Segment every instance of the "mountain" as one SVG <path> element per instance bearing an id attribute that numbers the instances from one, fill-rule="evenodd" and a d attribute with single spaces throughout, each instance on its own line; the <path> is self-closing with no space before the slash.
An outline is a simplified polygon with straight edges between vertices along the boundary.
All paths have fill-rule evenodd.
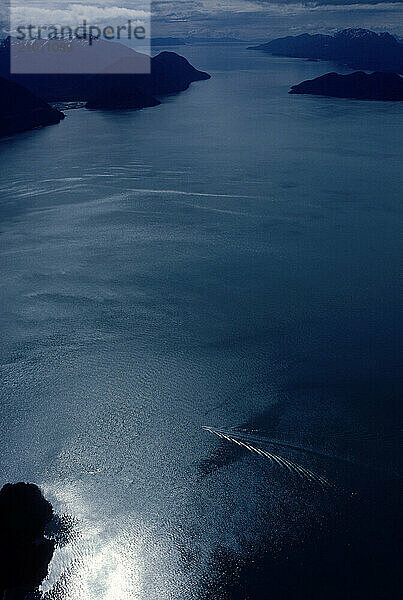
<path id="1" fill-rule="evenodd" d="M 151 45 L 157 47 L 163 47 L 184 45 L 203 44 L 217 45 L 230 44 L 238 44 L 246 41 L 237 38 L 229 37 L 204 37 L 190 36 L 185 38 L 167 37 L 157 37 L 151 39 Z"/>
<path id="2" fill-rule="evenodd" d="M 151 73 L 147 81 L 147 76 L 143 76 L 145 86 L 150 85 L 150 91 L 157 95 L 161 95 L 183 91 L 189 87 L 191 82 L 210 79 L 210 75 L 196 69 L 183 57 L 173 52 L 164 51 L 151 59 Z"/>
<path id="3" fill-rule="evenodd" d="M 342 75 L 335 73 L 329 73 L 315 79 L 305 81 L 297 85 L 292 86 L 289 94 L 304 94 L 321 95 L 342 98 L 349 98 L 367 100 L 403 101 L 403 78 L 397 74 L 377 72 L 371 74 L 367 74 L 363 72 L 356 72 L 346 75 Z"/>
<path id="4" fill-rule="evenodd" d="M 128 48 L 122 44 L 93 39 L 92 44 L 82 40 L 73 40 L 71 53 L 54 53 L 56 58 L 48 51 L 47 42 L 36 40 L 29 43 L 30 48 L 25 57 L 26 64 L 19 64 L 19 71 L 29 71 L 28 74 L 10 72 L 10 53 L 12 46 L 18 42 L 8 37 L 0 47 L 0 75 L 22 85 L 47 102 L 88 102 L 88 108 L 141 108 L 158 105 L 159 101 L 153 97 L 186 90 L 193 81 L 210 79 L 210 75 L 196 69 L 184 58 L 173 52 L 163 52 L 152 58 Z M 90 69 L 90 73 L 78 72 L 79 68 L 83 69 L 85 64 Z M 52 71 L 47 74 L 46 69 Z"/>
<path id="5" fill-rule="evenodd" d="M 45 102 L 37 97 L 31 92 L 18 84 L 0 77 L 0 136 L 5 136 L 25 131 L 42 126 L 59 123 L 66 116 L 61 112 L 55 109 Z"/>
<path id="6" fill-rule="evenodd" d="M 187 40 L 183 38 L 173 37 L 156 37 L 151 39 L 151 46 L 161 47 L 174 46 L 185 45 L 187 44 Z"/>
<path id="7" fill-rule="evenodd" d="M 245 40 L 233 37 L 228 36 L 224 37 L 204 37 L 192 36 L 187 38 L 186 39 L 188 44 L 208 44 L 213 45 L 220 44 L 218 45 L 225 44 L 234 44 L 245 43 Z"/>
<path id="8" fill-rule="evenodd" d="M 393 36 L 388 33 L 377 33 L 364 29 L 347 29 L 332 35 L 317 35 L 304 34 L 296 36 L 289 36 L 273 40 L 267 43 L 249 48 L 263 51 L 278 56 L 282 56 L 333 61 L 357 69 L 403 73 L 403 45 Z"/>
<path id="9" fill-rule="evenodd" d="M 6 69 L 10 64 L 10 57 L 12 61 L 12 73 L 46 74 L 55 73 L 72 74 L 76 75 L 82 74 L 106 72 L 110 66 L 125 58 L 136 58 L 136 63 L 130 65 L 132 70 L 128 73 L 141 73 L 149 71 L 150 65 L 150 56 L 135 51 L 122 43 L 93 38 L 89 39 L 74 38 L 70 40 L 53 40 L 43 39 L 23 40 L 9 36 L 3 42 L 1 46 L 5 51 L 4 56 L 7 60 Z M 4 68 L 2 62 L 0 58 L 0 68 Z"/>

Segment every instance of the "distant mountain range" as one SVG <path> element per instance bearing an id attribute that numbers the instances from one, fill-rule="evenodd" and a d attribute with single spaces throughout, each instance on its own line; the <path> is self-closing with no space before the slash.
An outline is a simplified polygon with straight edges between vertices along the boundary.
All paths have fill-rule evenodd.
<path id="1" fill-rule="evenodd" d="M 210 79 L 210 75 L 196 69 L 183 57 L 173 52 L 163 52 L 152 58 L 137 52 L 119 43 L 113 43 L 100 40 L 93 40 L 91 50 L 88 43 L 81 40 L 72 40 L 73 52 L 67 56 L 63 53 L 51 53 L 47 51 L 47 41 L 37 40 L 30 42 L 29 53 L 17 53 L 17 69 L 24 72 L 24 59 L 27 73 L 10 73 L 10 55 L 13 44 L 17 44 L 16 40 L 9 37 L 0 44 L 0 76 L 29 90 L 36 98 L 48 103 L 85 102 L 88 109 L 137 109 L 159 105 L 160 101 L 155 97 L 183 91 L 194 81 Z M 76 64 L 78 70 L 84 63 L 90 67 L 92 73 L 73 72 Z M 11 94 L 11 88 L 5 88 L 3 83 L 2 89 Z M 47 74 L 46 69 L 54 72 Z M 21 130 L 18 126 L 15 131 Z"/>
<path id="2" fill-rule="evenodd" d="M 202 37 L 190 36 L 185 38 L 169 37 L 156 37 L 151 39 L 151 45 L 157 47 L 162 47 L 183 45 L 202 44 L 217 45 L 234 44 L 245 43 L 245 41 L 237 38 L 229 37 Z"/>
<path id="3" fill-rule="evenodd" d="M 25 131 L 42 126 L 59 123 L 65 116 L 63 113 L 53 108 L 48 104 L 34 95 L 30 91 L 16 83 L 0 77 L 0 136 L 5 136 Z"/>
<path id="4" fill-rule="evenodd" d="M 346 29 L 333 35 L 305 34 L 280 38 L 249 48 L 263 51 L 277 56 L 281 56 L 332 61 L 356 69 L 403 73 L 403 45 L 393 36 L 388 33 L 378 33 L 364 29 Z"/>
<path id="5" fill-rule="evenodd" d="M 403 101 L 403 78 L 397 74 L 377 72 L 371 74 L 367 74 L 363 72 L 355 72 L 347 75 L 342 75 L 335 73 L 329 73 L 314 79 L 305 81 L 297 85 L 292 86 L 289 94 L 304 94 L 319 95 L 342 98 L 348 98 L 366 100 Z"/>
<path id="6" fill-rule="evenodd" d="M 187 39 L 183 38 L 171 37 L 156 37 L 151 39 L 151 46 L 160 47 L 174 46 L 185 45 L 188 43 Z"/>

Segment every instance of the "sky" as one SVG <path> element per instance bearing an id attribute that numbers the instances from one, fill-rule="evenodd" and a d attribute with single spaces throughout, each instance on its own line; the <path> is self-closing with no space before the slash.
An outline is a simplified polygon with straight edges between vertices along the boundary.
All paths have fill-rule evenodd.
<path id="1" fill-rule="evenodd" d="M 9 0 L 15 15 L 26 23 L 45 24 L 53 24 L 56 20 L 77 24 L 85 18 L 94 23 L 98 22 L 113 25 L 124 23 L 129 19 L 136 20 L 147 17 L 151 12 L 152 22 L 152 31 L 154 36 L 166 36 L 233 37 L 246 40 L 269 39 L 286 35 L 296 35 L 303 32 L 314 33 L 329 33 L 349 27 L 362 27 L 379 31 L 387 31 L 403 38 L 403 0 L 396 2 L 373 0 L 317 0 L 313 2 L 289 0 L 156 0 L 150 4 L 147 0 L 86 0 L 85 2 L 61 0 Z M 5 0 L 1 0 L 0 19 L 4 24 L 9 10 Z"/>

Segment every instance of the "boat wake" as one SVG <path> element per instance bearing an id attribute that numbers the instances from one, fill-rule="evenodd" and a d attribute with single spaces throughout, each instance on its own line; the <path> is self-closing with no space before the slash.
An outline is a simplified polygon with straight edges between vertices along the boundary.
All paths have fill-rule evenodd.
<path id="1" fill-rule="evenodd" d="M 222 439 L 235 444 L 255 453 L 261 457 L 270 460 L 271 463 L 286 469 L 290 472 L 313 484 L 317 484 L 324 488 L 332 488 L 336 486 L 333 483 L 324 477 L 294 461 L 289 460 L 277 452 L 278 449 L 287 449 L 301 451 L 305 450 L 299 447 L 267 438 L 263 439 L 244 432 L 231 432 L 206 426 L 202 426 L 203 430 L 213 434 Z M 275 452 L 261 448 L 262 443 L 271 447 L 275 448 Z M 306 450 L 305 451 L 321 456 L 323 454 L 315 451 Z"/>

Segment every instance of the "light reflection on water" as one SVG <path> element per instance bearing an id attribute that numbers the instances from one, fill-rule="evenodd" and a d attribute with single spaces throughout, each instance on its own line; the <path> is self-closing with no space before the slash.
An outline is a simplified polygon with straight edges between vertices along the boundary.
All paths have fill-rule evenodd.
<path id="1" fill-rule="evenodd" d="M 49 574 L 42 587 L 45 597 L 54 598 L 62 597 L 68 600 L 78 600 L 84 598 L 105 598 L 105 600 L 115 600 L 119 598 L 140 598 L 140 590 L 141 562 L 139 558 L 141 543 L 141 534 L 138 523 L 130 516 L 120 523 L 104 523 L 92 514 L 88 506 L 79 502 L 81 495 L 78 486 L 64 487 L 45 487 L 45 493 L 55 498 L 56 502 L 75 511 L 77 518 L 75 535 L 67 545 L 57 548 L 50 568 Z"/>
<path id="2" fill-rule="evenodd" d="M 259 457 L 229 454 L 201 429 L 205 425 L 226 429 L 249 422 L 284 440 L 395 468 L 393 444 L 385 444 L 381 433 L 393 429 L 398 295 L 400 168 L 399 108 L 390 105 L 287 96 L 287 86 L 330 70 L 327 65 L 262 57 L 239 48 L 185 48 L 195 65 L 214 72 L 212 80 L 195 84 L 186 93 L 168 98 L 161 107 L 134 113 L 71 112 L 62 124 L 0 142 L 1 162 L 7 170 L 1 178 L 2 371 L 2 471 L 4 481 L 29 480 L 41 484 L 58 512 L 76 516 L 80 536 L 56 552 L 46 590 L 66 571 L 66 599 L 198 600 L 197 582 L 208 576 L 209 559 L 219 543 L 233 549 L 268 526 L 278 546 L 291 533 L 282 522 L 286 509 L 306 520 L 316 509 L 303 495 L 297 481 L 285 478 Z M 261 497 L 271 500 L 269 516 L 261 510 Z"/>

